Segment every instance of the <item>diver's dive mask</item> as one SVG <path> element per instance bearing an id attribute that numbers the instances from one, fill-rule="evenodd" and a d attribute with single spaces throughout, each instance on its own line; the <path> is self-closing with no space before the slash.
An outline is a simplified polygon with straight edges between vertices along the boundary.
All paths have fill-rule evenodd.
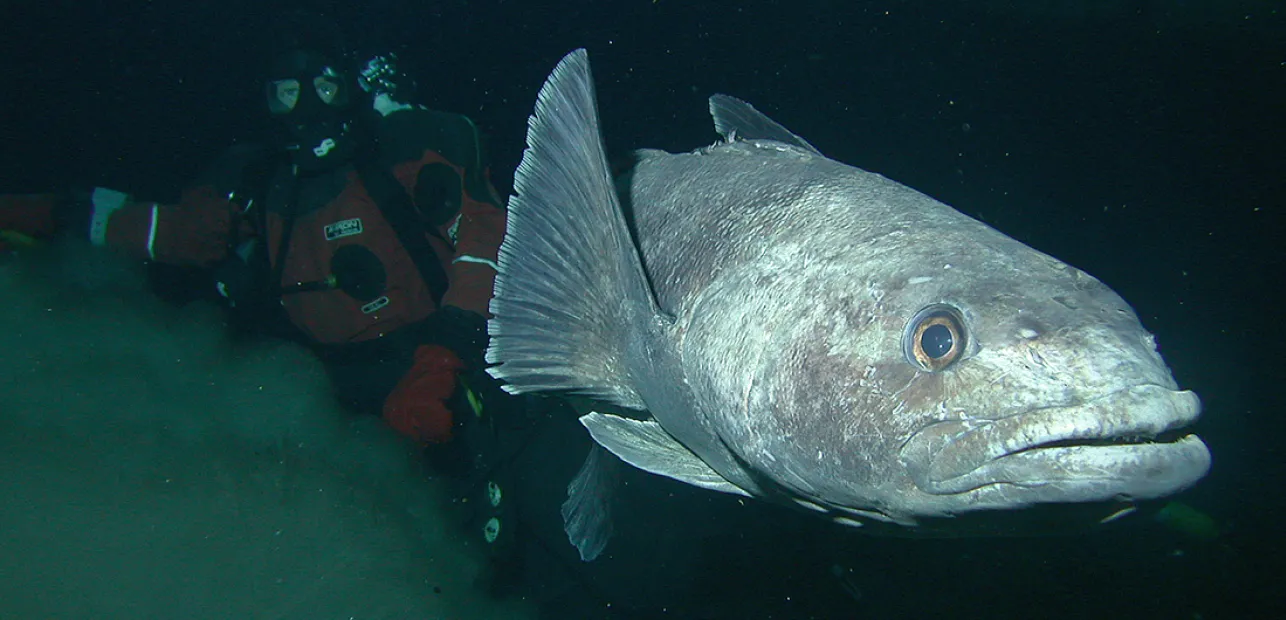
<path id="1" fill-rule="evenodd" d="M 285 122 L 293 141 L 289 146 L 293 161 L 303 171 L 314 171 L 327 169 L 350 160 L 356 149 L 352 120 L 349 111 L 352 98 L 353 79 L 339 70 L 323 56 L 314 52 L 299 50 L 290 52 L 278 58 L 273 64 L 270 78 L 266 83 L 266 98 L 269 111 Z"/>

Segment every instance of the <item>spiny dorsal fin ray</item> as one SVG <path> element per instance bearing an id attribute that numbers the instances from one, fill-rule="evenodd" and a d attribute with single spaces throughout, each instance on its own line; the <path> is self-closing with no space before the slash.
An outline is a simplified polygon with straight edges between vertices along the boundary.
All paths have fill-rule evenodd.
<path id="1" fill-rule="evenodd" d="M 739 140 L 771 140 L 795 146 L 816 154 L 822 154 L 808 142 L 757 110 L 750 104 L 734 97 L 722 94 L 715 94 L 709 98 L 709 108 L 715 124 L 716 131 L 728 141 Z"/>

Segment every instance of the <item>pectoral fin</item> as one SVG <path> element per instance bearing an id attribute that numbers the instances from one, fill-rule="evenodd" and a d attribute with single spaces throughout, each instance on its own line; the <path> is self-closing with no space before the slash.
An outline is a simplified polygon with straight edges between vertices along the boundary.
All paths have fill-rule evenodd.
<path id="1" fill-rule="evenodd" d="M 640 469 L 687 483 L 702 488 L 750 497 L 749 493 L 725 479 L 702 460 L 672 437 L 654 420 L 638 420 L 614 415 L 592 412 L 579 418 L 595 441 L 622 460 Z"/>

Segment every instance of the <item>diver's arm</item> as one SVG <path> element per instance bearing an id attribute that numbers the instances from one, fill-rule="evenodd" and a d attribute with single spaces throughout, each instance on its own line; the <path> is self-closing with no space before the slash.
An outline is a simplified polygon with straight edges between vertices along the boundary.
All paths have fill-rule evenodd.
<path id="1" fill-rule="evenodd" d="M 454 305 L 489 318 L 488 304 L 492 295 L 497 270 L 498 252 L 505 233 L 506 215 L 500 204 L 496 190 L 491 185 L 478 134 L 471 121 L 464 117 L 460 117 L 468 126 L 469 158 L 462 163 L 464 178 L 459 217 L 453 221 L 455 243 L 452 263 L 449 275 L 451 284 L 443 299 L 444 304 Z"/>
<path id="2" fill-rule="evenodd" d="M 93 245 L 110 247 L 140 259 L 180 265 L 208 266 L 226 257 L 232 207 L 227 195 L 220 195 L 212 186 L 202 185 L 187 189 L 177 204 L 137 201 L 125 193 L 104 188 L 95 188 L 90 195 L 88 236 Z"/>
<path id="3" fill-rule="evenodd" d="M 498 250 L 505 231 L 505 213 L 489 180 L 477 130 L 466 116 L 414 106 L 399 107 L 381 117 L 378 126 L 382 155 L 397 163 L 393 172 L 411 195 L 426 224 L 437 228 L 437 236 L 450 241 L 450 264 L 446 266 L 449 284 L 442 301 L 443 305 L 453 306 L 484 318 L 489 316 L 488 307 L 496 274 Z"/>
<path id="4" fill-rule="evenodd" d="M 94 245 L 112 247 L 140 259 L 184 265 L 208 265 L 225 256 L 232 205 L 211 186 L 198 186 L 185 192 L 181 201 L 172 205 L 137 201 L 125 193 L 105 188 L 66 191 L 27 195 L 0 195 L 0 249 L 29 245 L 60 232 L 86 236 Z"/>

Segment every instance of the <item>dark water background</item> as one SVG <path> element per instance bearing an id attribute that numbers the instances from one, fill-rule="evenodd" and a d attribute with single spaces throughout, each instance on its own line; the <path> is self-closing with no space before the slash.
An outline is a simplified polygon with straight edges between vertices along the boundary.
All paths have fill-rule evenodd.
<path id="1" fill-rule="evenodd" d="M 1183 386 L 1199 392 L 1207 408 L 1198 430 L 1215 454 L 1211 476 L 1181 499 L 1211 515 L 1228 531 L 1217 542 L 1200 542 L 1146 523 L 1089 536 L 987 540 L 909 541 L 863 537 L 760 504 L 749 506 L 650 477 L 635 476 L 611 558 L 564 574 L 552 568 L 533 587 L 551 599 L 549 617 L 802 618 L 1217 618 L 1282 617 L 1283 407 L 1286 193 L 1286 7 L 1277 2 L 958 2 L 591 0 L 558 1 L 317 2 L 358 47 L 394 46 L 419 79 L 425 104 L 470 115 L 489 137 L 495 184 L 507 193 L 536 90 L 559 57 L 574 47 L 590 48 L 609 151 L 647 146 L 684 151 L 714 141 L 704 98 L 720 91 L 748 100 L 834 158 L 882 174 L 929 194 L 1105 281 L 1135 306 Z M 259 74 L 281 3 L 165 1 L 7 3 L 0 16 L 0 190 L 21 192 L 101 183 L 165 201 L 232 139 L 251 140 L 267 131 Z"/>

